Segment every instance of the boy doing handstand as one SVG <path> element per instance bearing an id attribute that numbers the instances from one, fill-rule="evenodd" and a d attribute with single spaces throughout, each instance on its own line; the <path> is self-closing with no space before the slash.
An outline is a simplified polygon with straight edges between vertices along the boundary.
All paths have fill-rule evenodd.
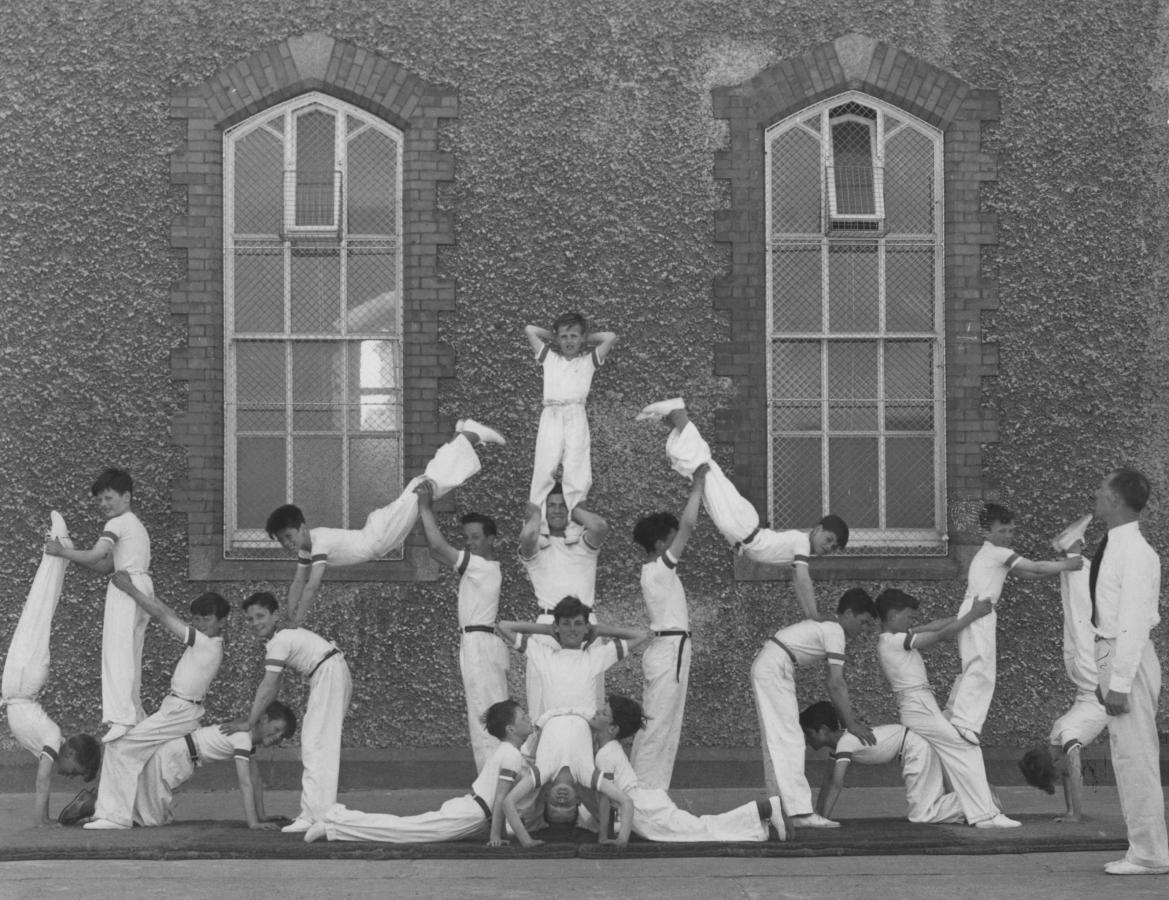
<path id="1" fill-rule="evenodd" d="M 39 703 L 38 696 L 47 682 L 50 668 L 50 635 L 52 622 L 61 592 L 67 561 L 62 555 L 51 555 L 46 552 L 42 557 L 11 640 L 0 684 L 0 704 L 5 707 L 10 730 L 17 742 L 39 759 L 35 781 L 34 824 L 38 827 L 51 825 L 49 804 L 53 772 L 67 777 L 82 776 L 84 781 L 92 782 L 97 776 L 101 761 L 101 748 L 96 738 L 88 734 L 77 734 L 65 740 L 60 729 Z M 64 520 L 58 512 L 52 511 L 50 535 L 66 549 L 72 546 Z"/>
<path id="2" fill-rule="evenodd" d="M 292 504 L 280 506 L 268 516 L 266 532 L 287 551 L 297 555 L 298 566 L 287 595 L 286 608 L 289 623 L 295 628 L 304 622 L 328 566 L 351 566 L 379 559 L 404 542 L 418 519 L 418 487 L 429 480 L 433 499 L 438 499 L 480 471 L 481 463 L 473 447 L 481 443 L 505 444 L 504 438 L 494 430 L 468 418 L 457 421 L 455 437 L 438 449 L 422 474 L 410 481 L 396 500 L 370 513 L 361 529 L 309 528 L 302 509 Z"/>
<path id="3" fill-rule="evenodd" d="M 667 457 L 674 470 L 686 477 L 692 477 L 701 466 L 708 466 L 703 487 L 704 506 L 720 533 L 736 552 L 757 563 L 792 567 L 792 584 L 802 615 L 808 618 L 818 618 L 814 590 L 808 567 L 809 557 L 827 555 L 847 547 L 849 528 L 839 516 L 827 515 L 809 532 L 794 530 L 777 531 L 761 526 L 759 516 L 753 505 L 742 496 L 712 457 L 710 447 L 690 420 L 682 397 L 649 404 L 636 417 L 640 420 L 664 420 L 671 431 L 666 444 Z"/>
<path id="4" fill-rule="evenodd" d="M 585 406 L 595 370 L 601 366 L 618 338 L 614 332 L 587 333 L 587 322 L 583 315 L 571 311 L 557 317 L 550 331 L 535 325 L 525 326 L 525 332 L 543 372 L 543 407 L 537 434 L 529 503 L 541 505 L 556 480 L 556 468 L 562 466 L 562 482 L 569 511 L 585 499 L 591 486 L 591 460 L 590 433 Z"/>

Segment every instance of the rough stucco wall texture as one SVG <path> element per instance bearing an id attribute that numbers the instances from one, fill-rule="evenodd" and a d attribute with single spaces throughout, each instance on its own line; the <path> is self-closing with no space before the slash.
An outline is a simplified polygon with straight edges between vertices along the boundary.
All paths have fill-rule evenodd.
<path id="1" fill-rule="evenodd" d="M 137 505 L 152 535 L 158 596 L 177 606 L 211 586 L 235 601 L 266 584 L 187 583 L 185 521 L 170 508 L 170 489 L 185 476 L 185 459 L 169 440 L 170 421 L 185 400 L 169 376 L 169 353 L 184 342 L 183 322 L 170 320 L 167 289 L 179 270 L 167 242 L 172 219 L 185 205 L 169 188 L 168 157 L 180 139 L 166 116 L 171 85 L 195 84 L 267 43 L 316 30 L 378 53 L 459 92 L 460 118 L 444 126 L 443 144 L 456 155 L 455 179 L 440 196 L 456 220 L 456 243 L 442 252 L 442 271 L 458 281 L 457 311 L 443 320 L 442 338 L 455 351 L 456 377 L 444 386 L 442 410 L 492 422 L 512 439 L 458 497 L 458 507 L 493 513 L 502 524 L 503 616 L 528 617 L 535 605 L 513 555 L 535 434 L 540 388 L 520 327 L 578 307 L 623 337 L 591 393 L 595 507 L 614 527 L 598 573 L 601 611 L 609 621 L 644 621 L 629 530 L 638 514 L 682 504 L 686 487 L 663 460 L 664 430 L 631 421 L 644 402 L 682 393 L 706 429 L 734 398 L 734 384 L 712 376 L 713 345 L 728 336 L 711 303 L 711 285 L 726 263 L 712 236 L 714 213 L 726 203 L 711 163 L 725 136 L 711 113 L 710 91 L 851 31 L 877 38 L 954 72 L 970 84 L 1000 92 L 1003 118 L 986 136 L 999 157 L 999 179 L 983 200 L 999 216 L 999 245 L 986 263 L 997 268 L 1001 301 L 982 337 L 1001 346 L 1001 377 L 984 394 L 999 410 L 1000 442 L 988 456 L 987 491 L 1020 511 L 1021 551 L 1044 557 L 1044 536 L 1085 510 L 1100 473 L 1121 460 L 1143 465 L 1165 486 L 1160 281 L 1165 268 L 1165 89 L 1156 2 L 1117 5 L 1071 0 L 1044 11 L 1028 0 L 709 2 L 599 0 L 585 5 L 544 0 L 351 2 L 334 9 L 315 3 L 130 0 L 84 4 L 16 0 L 1 32 L 0 276 L 3 391 L 0 463 L 8 501 L 0 526 L 0 641 L 7 642 L 36 564 L 49 509 L 58 508 L 86 544 L 100 532 L 87 484 L 102 465 L 125 464 L 135 475 Z M 328 584 L 311 626 L 344 646 L 356 677 L 348 746 L 463 746 L 465 729 L 454 629 L 454 581 L 448 576 L 435 584 Z M 696 639 L 684 744 L 748 747 L 758 739 L 746 673 L 765 636 L 795 617 L 787 584 L 735 582 L 729 552 L 704 516 L 684 571 Z M 1070 697 L 1060 659 L 1058 594 L 1050 582 L 1010 585 L 1000 615 L 1000 676 L 985 741 L 1016 745 L 1041 737 Z M 69 729 L 98 726 L 101 580 L 72 569 L 57 618 L 46 707 Z M 241 712 L 260 674 L 259 647 L 236 620 L 225 665 L 207 708 L 212 719 Z M 894 715 L 869 636 L 853 647 L 850 680 L 855 703 L 875 722 Z M 146 706 L 158 703 L 179 649 L 152 627 L 144 667 Z M 961 582 L 903 583 L 939 615 L 956 608 Z M 940 694 L 955 672 L 956 650 L 944 649 L 929 662 Z M 1146 529 L 1159 550 L 1169 549 L 1166 513 L 1158 503 Z M 613 688 L 640 693 L 636 663 L 612 676 Z M 819 582 L 822 609 L 849 584 Z M 806 700 L 822 693 L 815 671 L 801 676 Z"/>

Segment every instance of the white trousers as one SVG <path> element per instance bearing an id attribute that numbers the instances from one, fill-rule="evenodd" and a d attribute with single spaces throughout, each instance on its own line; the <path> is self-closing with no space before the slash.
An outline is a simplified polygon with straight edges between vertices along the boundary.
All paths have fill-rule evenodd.
<path id="1" fill-rule="evenodd" d="M 324 819 L 327 839 L 331 841 L 366 841 L 396 843 L 423 843 L 457 841 L 481 832 L 485 834 L 489 821 L 482 808 L 470 794 L 448 800 L 437 810 L 411 816 L 367 813 L 348 809 L 339 803 L 329 809 Z"/>
<path id="2" fill-rule="evenodd" d="M 1169 842 L 1167 838 L 1163 791 L 1160 776 L 1160 748 L 1156 718 L 1161 682 L 1161 668 L 1151 639 L 1146 645 L 1129 696 L 1128 713 L 1108 717 L 1111 757 L 1129 844 L 1126 860 L 1144 866 L 1169 866 Z M 1096 657 L 1100 688 L 1105 697 L 1109 689 L 1115 642 L 1109 640 L 1096 642 Z"/>
<path id="3" fill-rule="evenodd" d="M 52 622 L 62 589 L 64 576 L 68 563 L 66 559 L 43 554 L 10 642 L 0 683 L 0 697 L 35 699 L 47 682 L 50 664 L 50 638 Z M 52 533 L 67 546 L 72 546 L 63 519 L 54 512 Z"/>
<path id="4" fill-rule="evenodd" d="M 768 794 L 780 796 L 785 811 L 790 817 L 813 813 L 811 790 L 804 773 L 805 738 L 799 723 L 799 714 L 794 677 L 795 664 L 782 649 L 769 641 L 758 653 L 751 667 L 751 681 L 759 722 L 765 777 Z"/>
<path id="5" fill-rule="evenodd" d="M 131 597 L 115 587 L 112 581 L 108 584 L 104 611 L 102 641 L 102 682 L 103 722 L 132 726 L 146 717 L 140 698 L 141 678 L 141 664 L 145 633 L 150 617 Z M 130 573 L 134 586 L 144 594 L 153 595 L 152 581 L 148 573 Z"/>
<path id="6" fill-rule="evenodd" d="M 664 790 L 637 787 L 631 794 L 634 806 L 633 832 L 647 840 L 663 842 L 759 842 L 768 840 L 768 826 L 761 820 L 757 803 L 753 801 L 724 813 L 698 816 L 679 809 Z"/>
<path id="7" fill-rule="evenodd" d="M 195 704 L 168 694 L 156 712 L 133 727 L 127 734 L 106 746 L 103 756 L 95 816 L 127 827 L 132 824 L 135 799 L 140 776 L 150 759 L 161 745 L 190 733 L 196 729 L 204 713 L 202 704 Z"/>
<path id="8" fill-rule="evenodd" d="M 682 728 L 691 659 L 691 641 L 680 636 L 655 637 L 646 648 L 642 657 L 642 667 L 645 681 L 642 703 L 648 722 L 634 737 L 630 760 L 642 788 L 667 790 L 670 785 Z M 679 649 L 681 653 L 681 666 L 679 670 Z"/>
<path id="9" fill-rule="evenodd" d="M 1109 716 L 1093 690 L 1077 690 L 1072 706 L 1059 718 L 1053 724 L 1048 743 L 1061 745 L 1074 738 L 1085 746 L 1095 741 L 1109 723 Z"/>
<path id="10" fill-rule="evenodd" d="M 938 757 L 956 795 L 967 822 L 972 825 L 995 816 L 1000 812 L 992 796 L 987 779 L 981 748 L 965 741 L 943 715 L 931 691 L 919 690 L 899 693 L 897 697 L 900 721 L 928 743 Z"/>
<path id="11" fill-rule="evenodd" d="M 195 769 L 185 742 L 180 739 L 171 741 L 157 748 L 140 774 L 134 804 L 133 820 L 141 826 L 152 827 L 169 824 L 174 818 L 174 791 L 193 776 Z"/>
<path id="12" fill-rule="evenodd" d="M 302 789 L 299 818 L 312 822 L 322 819 L 336 801 L 344 719 L 350 702 L 352 689 L 350 672 L 343 655 L 337 654 L 324 661 L 312 676 L 309 695 L 301 727 Z"/>
<path id="13" fill-rule="evenodd" d="M 905 785 L 908 809 L 907 818 L 912 822 L 933 824 L 965 822 L 965 818 L 958 796 L 954 793 L 945 791 L 944 771 L 940 760 L 927 741 L 908 730 L 902 749 L 901 758 L 902 774 Z"/>
<path id="14" fill-rule="evenodd" d="M 417 521 L 418 497 L 414 490 L 426 478 L 435 484 L 434 499 L 438 499 L 479 472 L 481 468 L 479 457 L 469 440 L 460 435 L 440 447 L 427 465 L 424 474 L 411 480 L 398 498 L 389 504 L 370 513 L 361 531 L 371 553 L 370 560 L 381 558 L 404 542 Z"/>
<path id="15" fill-rule="evenodd" d="M 592 483 L 591 466 L 591 436 L 584 402 L 564 405 L 545 406 L 542 411 L 537 432 L 529 500 L 533 504 L 542 505 L 555 482 L 555 471 L 558 465 L 562 467 L 561 483 L 566 504 L 570 511 L 586 498 Z"/>
<path id="16" fill-rule="evenodd" d="M 715 526 L 730 546 L 740 542 L 759 527 L 759 516 L 753 505 L 743 497 L 712 457 L 710 448 L 692 422 L 688 422 L 681 430 L 675 429 L 667 439 L 667 456 L 673 469 L 688 478 L 692 477 L 695 470 L 704 464 L 710 465 L 704 481 L 703 503 Z"/>
<path id="17" fill-rule="evenodd" d="M 993 610 L 989 614 L 974 621 L 960 632 L 957 641 L 960 653 L 961 669 L 953 684 L 946 706 L 951 722 L 956 726 L 967 728 L 977 733 L 982 731 L 995 690 L 997 668 L 996 661 L 997 654 L 996 639 L 997 615 Z M 971 608 L 972 602 L 964 601 L 957 615 L 962 616 Z"/>
<path id="18" fill-rule="evenodd" d="M 464 686 L 469 734 L 477 772 L 481 770 L 489 757 L 499 744 L 498 739 L 488 733 L 481 719 L 488 707 L 509 698 L 507 679 L 509 663 L 508 649 L 496 635 L 484 632 L 471 632 L 460 635 L 459 664 Z"/>

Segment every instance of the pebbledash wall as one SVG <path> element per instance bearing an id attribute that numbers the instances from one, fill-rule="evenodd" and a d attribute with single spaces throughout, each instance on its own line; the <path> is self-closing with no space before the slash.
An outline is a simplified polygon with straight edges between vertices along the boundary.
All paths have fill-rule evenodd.
<path id="1" fill-rule="evenodd" d="M 521 327 L 575 307 L 622 335 L 590 398 L 595 484 L 589 504 L 613 524 L 599 570 L 600 613 L 609 621 L 644 622 L 630 529 L 638 514 L 681 506 L 686 488 L 663 459 L 664 430 L 632 421 L 643 403 L 681 393 L 747 496 L 767 501 L 761 130 L 803 107 L 852 89 L 906 110 L 944 133 L 948 555 L 929 559 L 862 557 L 812 563 L 822 609 L 850 585 L 906 587 L 939 616 L 958 606 L 980 503 L 997 498 L 1020 513 L 1020 551 L 1043 558 L 1048 535 L 1087 509 L 1102 472 L 1122 462 L 1144 467 L 1159 489 L 1145 527 L 1156 548 L 1169 551 L 1166 372 L 1167 29 L 1159 4 L 1071 1 L 1043 11 L 1030 2 L 670 2 L 358 2 L 343 4 L 109 2 L 91 5 L 18 0 L 0 33 L 0 136 L 1 467 L 7 503 L 0 525 L 0 641 L 7 643 L 36 565 L 49 509 L 60 509 L 83 543 L 100 533 L 87 484 L 105 464 L 132 469 L 139 512 L 153 537 L 155 589 L 172 606 L 213 588 L 236 602 L 255 589 L 283 591 L 294 565 L 223 561 L 223 129 L 306 90 L 337 96 L 402 128 L 408 182 L 404 185 L 405 469 L 416 472 L 460 415 L 474 415 L 509 436 L 440 516 L 451 532 L 458 512 L 481 509 L 500 520 L 505 577 L 502 616 L 530 617 L 535 607 L 513 551 L 527 489 L 540 392 Z M 310 625 L 344 648 L 356 681 L 344 742 L 353 748 L 465 746 L 465 723 L 456 656 L 454 579 L 429 564 L 416 534 L 401 561 L 328 580 Z M 683 745 L 746 748 L 758 742 L 747 669 L 762 640 L 796 615 L 787 582 L 736 563 L 705 515 L 683 569 L 696 641 Z M 1011 583 L 1001 606 L 999 686 L 984 738 L 989 745 L 1018 746 L 1040 738 L 1071 697 L 1061 666 L 1059 597 L 1053 582 Z M 102 579 L 70 571 L 53 635 L 53 674 L 43 702 L 68 730 L 98 727 Z M 261 671 L 261 648 L 236 619 L 208 709 L 211 719 L 243 711 Z M 895 714 L 868 635 L 849 650 L 853 700 L 873 723 Z M 152 628 L 143 671 L 147 706 L 158 703 L 179 648 Z M 934 685 L 943 693 L 955 671 L 955 649 L 930 655 Z M 636 661 L 611 675 L 612 688 L 640 693 Z M 804 699 L 822 696 L 819 671 L 801 675 Z"/>

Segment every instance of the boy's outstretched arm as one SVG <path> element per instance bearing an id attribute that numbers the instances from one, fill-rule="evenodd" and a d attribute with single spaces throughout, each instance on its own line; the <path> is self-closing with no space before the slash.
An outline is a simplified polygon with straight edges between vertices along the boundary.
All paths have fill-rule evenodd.
<path id="1" fill-rule="evenodd" d="M 1013 567 L 1009 570 L 1009 574 L 1027 580 L 1032 580 L 1055 576 L 1066 571 L 1077 571 L 1083 568 L 1084 560 L 1082 556 L 1077 555 L 1058 560 L 1033 561 L 1025 558 L 1017 561 Z"/>
<path id="2" fill-rule="evenodd" d="M 35 781 L 34 822 L 34 827 L 46 827 L 56 824 L 49 818 L 49 806 L 52 778 L 55 766 L 55 760 L 46 753 L 42 753 L 39 758 Z"/>
<path id="3" fill-rule="evenodd" d="M 529 833 L 518 811 L 518 802 L 536 789 L 534 776 L 529 771 L 503 798 L 503 811 L 508 825 L 522 847 L 528 848 L 539 845 L 544 842 L 532 838 Z M 495 834 L 495 816 L 493 813 L 492 834 Z"/>
<path id="4" fill-rule="evenodd" d="M 1083 821 L 1082 804 L 1083 787 L 1081 753 L 1081 746 L 1077 744 L 1067 751 L 1066 755 L 1067 769 L 1062 779 L 1062 783 L 1067 810 L 1064 815 L 1056 818 L 1057 822 L 1075 823 Z"/>
<path id="5" fill-rule="evenodd" d="M 597 357 L 598 361 L 603 361 L 618 340 L 618 334 L 609 331 L 589 333 L 587 340 L 589 344 L 594 345 L 594 351 Z"/>
<path id="6" fill-rule="evenodd" d="M 257 799 L 262 788 L 259 778 L 259 773 L 254 760 L 235 757 L 235 763 L 238 783 L 246 819 L 249 829 L 256 830 L 277 830 L 279 826 L 273 822 L 266 821 L 263 816 L 262 800 L 258 805 Z"/>
<path id="7" fill-rule="evenodd" d="M 675 560 L 679 560 L 697 524 L 698 514 L 702 498 L 706 474 L 709 469 L 709 464 L 704 464 L 696 469 L 692 477 L 691 489 L 679 520 L 679 526 L 674 540 L 669 547 L 670 554 Z"/>
<path id="8" fill-rule="evenodd" d="M 489 838 L 487 843 L 488 847 L 498 847 L 505 846 L 509 843 L 504 834 L 504 827 L 507 817 L 505 806 L 506 797 L 519 782 L 502 776 L 498 779 L 492 809 Z"/>
<path id="9" fill-rule="evenodd" d="M 417 488 L 419 517 L 423 527 L 431 558 L 441 564 L 448 566 L 454 566 L 461 553 L 445 539 L 434 515 L 432 507 L 432 495 L 429 484 L 424 484 Z"/>
<path id="10" fill-rule="evenodd" d="M 573 521 L 585 528 L 584 540 L 594 549 L 599 549 L 607 536 L 609 526 L 603 517 L 586 509 L 579 504 L 572 509 L 571 517 Z"/>
<path id="11" fill-rule="evenodd" d="M 555 337 L 551 331 L 534 325 L 526 325 L 524 331 L 527 338 L 534 352 L 538 355 L 544 351 L 549 342 L 553 341 Z"/>
<path id="12" fill-rule="evenodd" d="M 257 690 L 248 719 L 237 719 L 220 725 L 220 731 L 225 734 L 229 734 L 254 728 L 269 705 L 273 700 L 277 699 L 282 681 L 283 670 L 279 671 L 266 671 L 262 680 Z"/>
<path id="13" fill-rule="evenodd" d="M 913 645 L 915 649 L 922 650 L 955 636 L 975 620 L 989 614 L 994 609 L 989 599 L 977 598 L 973 602 L 971 609 L 964 615 L 953 620 L 937 630 L 925 631 L 915 631 Z"/>
<path id="14" fill-rule="evenodd" d="M 43 548 L 43 552 L 51 556 L 62 558 L 86 567 L 101 574 L 109 574 L 113 572 L 112 543 L 107 539 L 100 539 L 88 550 L 67 546 L 56 537 L 50 537 L 46 542 Z"/>
<path id="15" fill-rule="evenodd" d="M 826 677 L 827 687 L 831 700 L 837 712 L 842 725 L 865 744 L 870 746 L 876 744 L 876 739 L 871 729 L 856 717 L 851 706 L 847 685 L 844 678 L 843 665 L 828 664 Z"/>
<path id="16" fill-rule="evenodd" d="M 824 782 L 818 794 L 815 806 L 815 812 L 827 818 L 831 818 L 831 813 L 839 796 L 843 789 L 845 774 L 850 762 L 846 759 L 835 760 L 831 772 L 825 774 Z"/>
<path id="17" fill-rule="evenodd" d="M 807 564 L 793 566 L 791 582 L 802 615 L 806 618 L 822 621 L 826 618 L 817 611 L 814 587 Z"/>
<path id="18" fill-rule="evenodd" d="M 122 571 L 116 571 L 112 578 L 112 583 L 120 590 L 132 598 L 136 604 L 169 631 L 181 639 L 186 640 L 190 626 L 185 622 L 172 610 L 152 595 L 143 594 L 135 585 L 129 573 Z"/>
<path id="19" fill-rule="evenodd" d="M 601 795 L 619 806 L 620 827 L 615 838 L 605 841 L 619 846 L 625 846 L 628 842 L 631 834 L 634 812 L 634 805 L 632 799 L 626 794 L 615 786 L 610 779 L 602 777 L 598 780 L 597 789 Z"/>
<path id="20" fill-rule="evenodd" d="M 288 591 L 286 606 L 289 624 L 293 627 L 301 627 L 306 618 L 321 584 L 327 567 L 326 563 L 306 564 L 302 561 L 298 561 L 297 571 Z"/>
<path id="21" fill-rule="evenodd" d="M 521 634 L 539 634 L 551 636 L 555 633 L 553 625 L 544 623 L 499 620 L 496 624 L 496 633 L 510 646 L 514 646 L 516 637 Z"/>
<path id="22" fill-rule="evenodd" d="M 623 640 L 628 644 L 627 649 L 631 651 L 654 637 L 654 632 L 638 627 L 631 627 L 597 624 L 592 627 L 592 634 L 596 637 L 614 638 Z"/>

